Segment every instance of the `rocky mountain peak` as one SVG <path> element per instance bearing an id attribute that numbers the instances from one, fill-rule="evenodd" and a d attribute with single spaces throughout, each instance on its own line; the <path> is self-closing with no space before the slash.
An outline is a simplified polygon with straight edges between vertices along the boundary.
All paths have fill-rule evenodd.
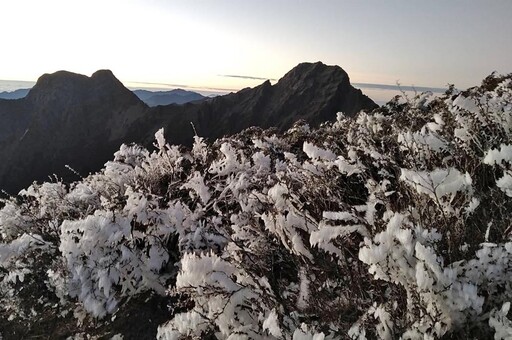
<path id="1" fill-rule="evenodd" d="M 54 73 L 42 75 L 27 95 L 27 101 L 41 105 L 47 105 L 48 102 L 59 103 L 63 105 L 67 105 L 86 100 L 94 100 L 101 101 L 114 96 L 118 97 L 120 96 L 125 97 L 121 100 L 126 100 L 132 104 L 139 101 L 114 75 L 110 70 L 99 70 L 92 74 L 91 77 L 66 71 L 58 71 Z"/>
<path id="2" fill-rule="evenodd" d="M 125 93 L 131 92 L 118 80 L 110 70 L 99 70 L 91 75 L 90 80 L 92 84 L 95 88 L 99 88 L 101 90 L 109 88 L 112 92 L 116 92 Z"/>
<path id="3" fill-rule="evenodd" d="M 279 117 L 281 123 L 277 125 L 284 129 L 290 126 L 297 118 L 305 120 L 311 124 L 316 125 L 329 120 L 335 119 L 336 113 L 341 111 L 351 117 L 362 109 L 372 109 L 378 107 L 374 102 L 360 91 L 351 86 L 348 74 L 339 66 L 326 65 L 321 62 L 301 63 L 284 75 L 273 87 L 273 101 L 276 105 L 272 108 L 279 113 L 274 115 Z"/>
<path id="4" fill-rule="evenodd" d="M 87 81 L 88 77 L 70 72 L 66 71 L 58 71 L 51 74 L 44 74 L 39 78 L 34 86 L 27 95 L 27 100 L 37 102 L 49 96 L 54 97 L 55 95 L 64 96 L 79 94 Z"/>
<path id="5" fill-rule="evenodd" d="M 326 65 L 321 62 L 309 63 L 305 62 L 298 65 L 287 73 L 278 81 L 278 85 L 288 88 L 298 88 L 306 86 L 310 86 L 316 83 L 333 82 L 331 81 L 340 82 L 349 82 L 348 74 L 339 66 L 332 66 Z"/>

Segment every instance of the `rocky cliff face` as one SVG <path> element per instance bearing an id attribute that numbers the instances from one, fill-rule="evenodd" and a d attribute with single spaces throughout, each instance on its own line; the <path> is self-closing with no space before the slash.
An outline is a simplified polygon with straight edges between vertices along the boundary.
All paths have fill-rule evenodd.
<path id="1" fill-rule="evenodd" d="M 168 138 L 172 143 L 190 144 L 194 135 L 193 124 L 198 134 L 212 139 L 238 132 L 250 126 L 270 127 L 274 126 L 281 130 L 289 127 L 298 120 L 303 119 L 313 125 L 335 118 L 337 112 L 342 111 L 350 116 L 362 109 L 372 109 L 378 106 L 350 84 L 348 75 L 339 67 L 325 65 L 321 63 L 304 63 L 291 70 L 273 87 L 269 82 L 231 94 L 184 105 L 172 105 L 150 108 L 119 82 L 110 71 L 101 70 L 88 77 L 63 71 L 43 75 L 25 98 L 14 100 L 0 100 L 0 188 L 13 193 L 27 186 L 34 180 L 44 180 L 53 174 L 68 180 L 76 179 L 75 175 L 64 166 L 68 165 L 82 175 L 100 169 L 122 143 L 135 142 L 150 145 L 157 130 L 164 126 Z"/>

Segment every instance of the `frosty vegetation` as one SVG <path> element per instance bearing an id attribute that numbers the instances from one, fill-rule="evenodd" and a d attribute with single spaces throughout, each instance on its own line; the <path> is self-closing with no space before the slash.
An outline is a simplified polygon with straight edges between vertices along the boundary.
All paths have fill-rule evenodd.
<path id="1" fill-rule="evenodd" d="M 512 244 L 510 240 L 512 200 L 512 76 L 492 76 L 485 79 L 481 86 L 460 93 L 451 88 L 444 97 L 433 99 L 426 93 L 404 101 L 398 98 L 372 113 L 360 113 L 354 118 L 339 117 L 315 130 L 300 122 L 284 134 L 253 128 L 210 145 L 197 136 L 192 150 L 166 144 L 163 131 L 157 132 L 154 152 L 135 145 L 123 145 L 102 171 L 70 185 L 59 180 L 35 185 L 3 201 L 0 218 L 0 317 L 29 324 L 46 308 L 63 317 L 73 315 L 77 324 L 105 318 L 123 307 L 125 302 L 147 291 L 173 296 L 172 317 L 158 327 L 157 339 L 290 339 L 303 340 L 342 339 L 395 339 L 480 338 L 511 339 L 512 322 L 508 317 L 512 295 Z"/>

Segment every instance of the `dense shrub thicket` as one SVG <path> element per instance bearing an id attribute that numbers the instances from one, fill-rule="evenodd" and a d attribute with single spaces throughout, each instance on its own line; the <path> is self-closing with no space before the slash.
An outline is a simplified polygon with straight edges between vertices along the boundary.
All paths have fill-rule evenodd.
<path id="1" fill-rule="evenodd" d="M 512 199 L 512 76 L 487 77 L 480 86 L 459 93 L 452 88 L 443 97 L 433 99 L 427 92 L 403 102 L 399 97 L 372 113 L 361 112 L 353 119 L 339 114 L 338 121 L 313 129 L 300 122 L 284 134 L 253 128 L 210 145 L 197 136 L 192 150 L 166 144 L 162 130 L 156 134 L 155 152 L 135 145 L 123 145 L 102 171 L 71 184 L 55 181 L 35 185 L 3 201 L 0 213 L 0 317 L 30 325 L 45 309 L 60 317 L 74 316 L 78 325 L 97 320 L 123 309 L 126 301 L 149 291 L 172 297 L 171 318 L 158 327 L 158 339 L 338 339 L 393 338 L 416 339 L 485 337 L 512 338 L 512 322 L 507 318 L 512 298 L 512 244 L 510 240 Z"/>

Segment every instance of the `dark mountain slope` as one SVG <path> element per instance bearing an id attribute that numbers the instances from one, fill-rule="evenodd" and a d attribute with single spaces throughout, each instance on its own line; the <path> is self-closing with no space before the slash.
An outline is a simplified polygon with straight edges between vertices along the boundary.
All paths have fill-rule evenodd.
<path id="1" fill-rule="evenodd" d="M 72 172 L 64 167 L 68 165 L 84 176 L 90 172 L 99 170 L 118 148 L 123 143 L 137 142 L 149 146 L 154 139 L 154 133 L 163 126 L 169 141 L 176 144 L 191 144 L 194 133 L 191 123 L 195 126 L 197 133 L 203 137 L 216 138 L 238 132 L 250 126 L 270 127 L 274 126 L 281 130 L 288 128 L 296 121 L 302 119 L 313 125 L 335 118 L 337 112 L 342 111 L 351 116 L 362 109 L 372 109 L 378 105 L 350 85 L 348 75 L 339 67 L 325 65 L 321 63 L 304 63 L 291 70 L 274 86 L 266 82 L 257 87 L 244 89 L 239 92 L 194 103 L 149 107 L 121 84 L 110 71 L 99 71 L 89 77 L 64 71 L 43 75 L 25 98 L 16 100 L 0 100 L 0 188 L 14 193 L 30 184 L 34 180 L 46 180 L 52 173 L 69 181 L 77 178 Z"/>

